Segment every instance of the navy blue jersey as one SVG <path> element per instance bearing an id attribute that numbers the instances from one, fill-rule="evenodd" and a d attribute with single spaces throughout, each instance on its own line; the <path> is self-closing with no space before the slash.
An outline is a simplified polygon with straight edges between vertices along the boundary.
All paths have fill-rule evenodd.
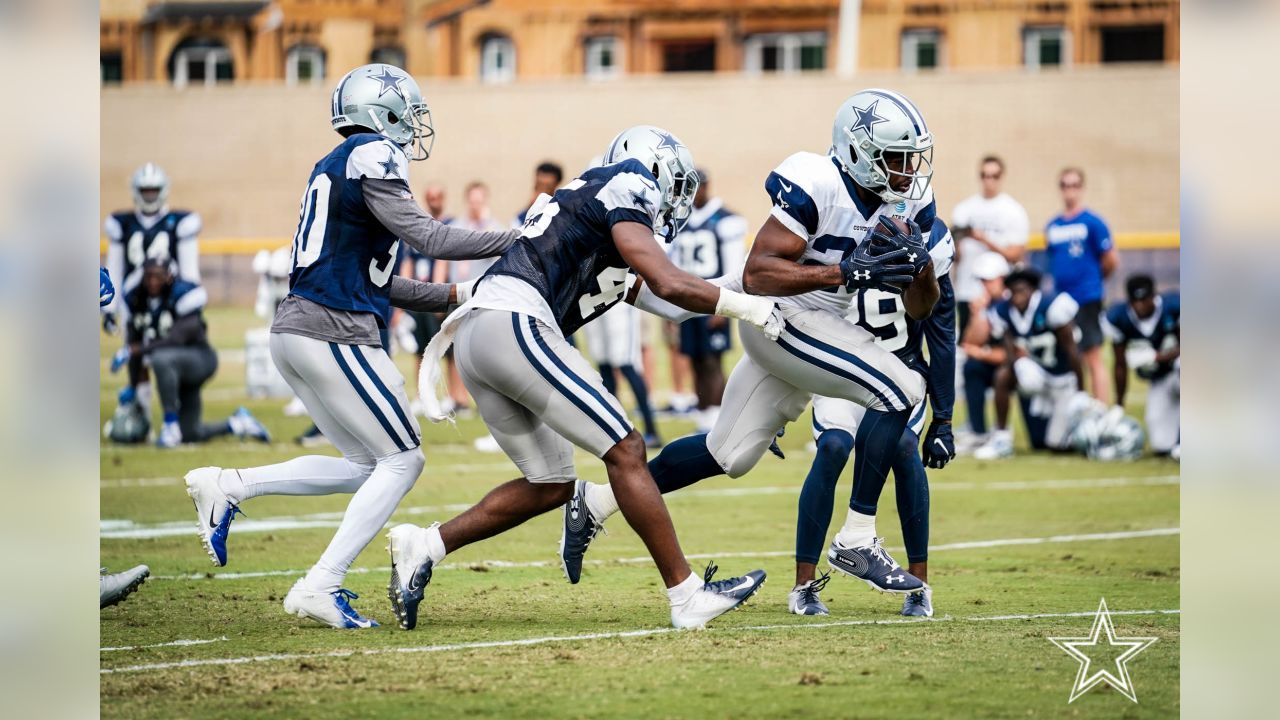
<path id="1" fill-rule="evenodd" d="M 113 268 L 122 291 L 127 293 L 138 285 L 141 279 L 143 263 L 149 259 L 167 260 L 174 264 L 174 272 L 180 277 L 199 277 L 198 268 L 182 268 L 179 246 L 181 240 L 194 240 L 202 224 L 198 214 L 184 210 L 172 210 L 164 213 L 148 225 L 135 211 L 123 211 L 112 213 L 104 224 L 109 243 L 119 245 L 123 262 L 121 267 Z"/>
<path id="2" fill-rule="evenodd" d="M 628 266 L 616 249 L 611 234 L 612 225 L 621 222 L 637 222 L 651 229 L 655 227 L 660 207 L 660 198 L 655 180 L 649 170 L 636 160 L 626 161 L 591 169 L 558 190 L 548 202 L 532 207 L 521 238 L 486 272 L 485 276 L 509 275 L 518 278 L 536 289 L 547 303 L 561 332 L 567 336 L 620 301 L 624 294 Z"/>
<path id="3" fill-rule="evenodd" d="M 200 317 L 207 302 L 207 292 L 203 287 L 183 280 L 176 280 L 156 298 L 148 298 L 142 285 L 126 294 L 125 302 L 130 312 L 128 333 L 130 341 L 150 343 L 165 337 L 176 320 L 194 314 Z"/>
<path id="4" fill-rule="evenodd" d="M 399 259 L 399 240 L 369 210 L 364 199 L 362 183 L 365 178 L 392 180 L 407 184 L 408 160 L 401 148 L 383 136 L 362 132 L 347 139 L 316 164 L 303 199 L 299 222 L 293 244 L 293 267 L 290 277 L 290 292 L 332 309 L 374 313 L 383 328 L 390 314 L 389 281 Z"/>
<path id="5" fill-rule="evenodd" d="M 745 219 L 725 207 L 719 198 L 713 198 L 700 208 L 694 208 L 685 226 L 676 237 L 669 252 L 673 262 L 684 271 L 707 280 L 716 278 L 738 271 L 743 261 L 747 228 Z"/>
<path id="6" fill-rule="evenodd" d="M 1105 315 L 1107 333 L 1113 342 L 1125 344 L 1131 347 L 1145 344 L 1157 352 L 1164 352 L 1178 346 L 1180 341 L 1180 294 L 1175 292 L 1158 296 L 1156 310 L 1150 318 L 1142 319 L 1137 317 L 1127 302 L 1117 302 L 1110 307 Z M 1173 361 L 1158 364 L 1149 379 L 1155 380 L 1163 377 L 1173 371 Z"/>
<path id="7" fill-rule="evenodd" d="M 1051 374 L 1061 375 L 1072 371 L 1068 355 L 1057 339 L 1056 330 L 1074 321 L 1079 305 L 1069 294 L 1056 292 L 1044 293 L 1037 291 L 1033 295 L 1025 313 L 1020 313 L 1008 299 L 1002 300 L 989 311 L 993 338 L 1003 339 L 1006 333 L 1011 333 L 1016 345 L 1025 349 L 1033 360 Z"/>

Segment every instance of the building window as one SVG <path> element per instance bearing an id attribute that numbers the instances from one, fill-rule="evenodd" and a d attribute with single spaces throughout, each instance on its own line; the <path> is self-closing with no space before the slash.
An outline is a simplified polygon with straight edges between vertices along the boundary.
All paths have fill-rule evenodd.
<path id="1" fill-rule="evenodd" d="M 711 72 L 715 70 L 716 42 L 712 40 L 697 40 L 691 41 L 668 42 L 662 46 L 663 72 Z"/>
<path id="2" fill-rule="evenodd" d="M 483 37 L 481 43 L 481 53 L 480 76 L 484 82 L 502 83 L 509 82 L 515 77 L 515 49 L 512 40 L 504 35 L 491 34 Z"/>
<path id="3" fill-rule="evenodd" d="M 401 48 L 395 47 L 380 47 L 375 49 L 371 52 L 370 59 L 370 63 L 375 64 L 385 64 L 394 66 L 398 68 L 405 69 L 407 63 L 405 53 Z"/>
<path id="4" fill-rule="evenodd" d="M 286 56 L 285 69 L 285 75 L 286 83 L 290 85 L 305 84 L 317 84 L 323 81 L 325 76 L 325 58 L 324 51 L 319 47 L 307 45 L 298 45 L 289 49 Z"/>
<path id="5" fill-rule="evenodd" d="M 942 40 L 941 33 L 935 29 L 910 29 L 903 31 L 901 42 L 902 69 L 910 71 L 940 68 L 943 64 L 942 57 Z"/>
<path id="6" fill-rule="evenodd" d="M 1058 26 L 1027 27 L 1023 33 L 1024 47 L 1024 65 L 1029 68 L 1056 67 L 1068 64 L 1069 51 L 1068 34 L 1065 28 Z"/>
<path id="7" fill-rule="evenodd" d="M 1101 28 L 1102 63 L 1136 62 L 1163 62 L 1165 58 L 1165 28 L 1159 25 L 1147 26 L 1107 27 Z"/>
<path id="8" fill-rule="evenodd" d="M 100 56 L 101 80 L 102 84 L 120 84 L 123 80 L 123 62 L 121 53 L 117 52 L 103 52 Z"/>
<path id="9" fill-rule="evenodd" d="M 584 44 L 585 54 L 585 73 L 588 78 L 599 79 L 615 77 L 621 73 L 622 67 L 622 59 L 619 49 L 618 37 L 610 36 L 588 38 Z"/>
<path id="10" fill-rule="evenodd" d="M 169 63 L 170 79 L 176 87 L 184 87 L 189 84 L 213 85 L 218 82 L 228 82 L 234 79 L 234 71 L 230 52 L 220 41 L 211 39 L 188 39 L 181 42 L 171 55 Z"/>
<path id="11" fill-rule="evenodd" d="M 826 51 L 826 32 L 808 32 L 804 33 L 768 33 L 748 36 L 744 42 L 744 69 L 750 72 L 793 72 L 825 69 Z"/>

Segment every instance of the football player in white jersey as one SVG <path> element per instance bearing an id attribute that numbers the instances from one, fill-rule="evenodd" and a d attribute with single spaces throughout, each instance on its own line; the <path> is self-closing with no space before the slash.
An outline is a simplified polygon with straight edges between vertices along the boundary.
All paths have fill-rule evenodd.
<path id="1" fill-rule="evenodd" d="M 925 395 L 925 380 L 892 353 L 876 344 L 872 333 L 844 319 L 853 294 L 868 287 L 900 295 L 907 314 L 916 320 L 929 316 L 941 293 L 921 228 L 931 231 L 937 211 L 930 183 L 933 137 L 916 105 L 896 92 L 869 88 L 842 102 L 833 123 L 832 146 L 828 154 L 799 152 L 783 161 L 764 183 L 774 207 L 752 246 L 740 280 L 747 293 L 774 297 L 787 320 L 777 343 L 743 324 L 740 328 L 745 354 L 728 379 L 721 415 L 711 433 L 678 439 L 650 462 L 650 471 L 664 494 L 717 474 L 739 477 L 754 466 L 781 428 L 801 415 L 813 394 L 850 400 L 868 409 L 856 435 L 855 484 L 848 517 L 827 554 L 833 567 L 886 591 L 913 593 L 925 585 L 885 553 L 875 528 L 876 507 L 895 450 L 912 411 Z M 603 521 L 618 509 L 607 486 L 581 482 L 566 508 L 561 560 L 571 583 L 579 580 L 583 553 Z M 646 306 L 643 286 L 636 305 Z"/>

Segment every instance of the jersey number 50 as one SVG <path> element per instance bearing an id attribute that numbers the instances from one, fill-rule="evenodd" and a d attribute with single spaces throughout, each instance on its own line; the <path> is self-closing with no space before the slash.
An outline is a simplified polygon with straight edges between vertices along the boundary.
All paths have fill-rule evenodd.
<path id="1" fill-rule="evenodd" d="M 304 196 L 298 228 L 293 241 L 292 251 L 294 269 L 308 267 L 320 259 L 326 234 L 330 194 L 332 182 L 326 174 L 320 174 L 313 179 Z M 383 255 L 371 259 L 369 266 L 370 281 L 378 288 L 386 285 L 394 269 L 395 259 L 398 255 L 399 242 L 398 238 Z"/>

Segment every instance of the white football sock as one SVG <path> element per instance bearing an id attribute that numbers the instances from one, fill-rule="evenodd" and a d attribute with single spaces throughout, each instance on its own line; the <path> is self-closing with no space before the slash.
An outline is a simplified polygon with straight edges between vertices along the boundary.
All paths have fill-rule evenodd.
<path id="1" fill-rule="evenodd" d="M 585 486 L 584 497 L 587 507 L 591 514 L 597 521 L 602 522 L 613 514 L 619 511 L 619 507 L 611 486 L 587 482 Z"/>
<path id="2" fill-rule="evenodd" d="M 439 523 L 436 523 L 425 529 L 428 555 L 435 566 L 442 562 L 446 555 L 447 551 L 439 530 Z"/>
<path id="3" fill-rule="evenodd" d="M 695 573 L 691 573 L 688 578 L 675 586 L 667 589 L 668 598 L 671 606 L 677 606 L 682 605 L 688 601 L 692 596 L 696 592 L 704 587 L 705 583 L 702 578 Z"/>
<path id="4" fill-rule="evenodd" d="M 380 531 L 391 517 L 399 503 L 415 483 L 423 467 L 424 459 L 420 450 L 415 448 L 378 459 L 373 472 L 354 494 L 338 529 L 326 550 L 305 577 L 304 585 L 307 589 L 318 592 L 334 592 L 339 589 L 351 564 Z"/>
<path id="5" fill-rule="evenodd" d="M 303 456 L 281 463 L 262 467 L 223 471 L 219 479 L 220 489 L 238 502 L 262 495 L 306 495 L 350 494 L 356 492 L 373 472 L 374 466 L 354 463 L 346 459 L 326 456 Z"/>
<path id="6" fill-rule="evenodd" d="M 871 544 L 876 536 L 876 515 L 868 515 L 849 509 L 845 523 L 835 538 L 839 545 L 846 548 L 855 548 Z"/>

